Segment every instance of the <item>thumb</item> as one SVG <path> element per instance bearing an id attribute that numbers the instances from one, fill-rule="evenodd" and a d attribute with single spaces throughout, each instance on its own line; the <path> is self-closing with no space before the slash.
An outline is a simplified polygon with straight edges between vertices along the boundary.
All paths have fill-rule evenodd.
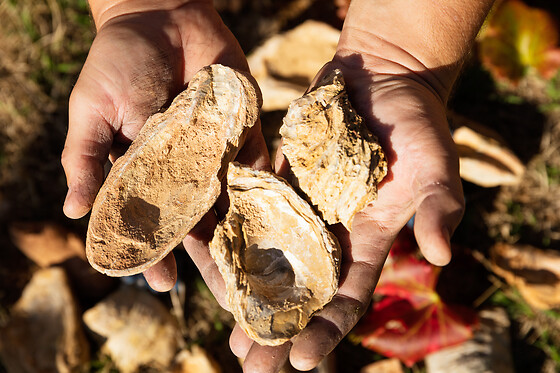
<path id="1" fill-rule="evenodd" d="M 65 214 L 70 218 L 76 219 L 84 216 L 90 209 L 104 178 L 104 168 L 113 140 L 113 131 L 111 126 L 107 123 L 91 100 L 81 91 L 77 85 L 71 96 L 69 104 L 69 127 L 65 145 L 61 159 L 67 180 L 68 190 L 63 209 Z"/>
<path id="2" fill-rule="evenodd" d="M 441 184 L 434 184 L 429 188 L 429 192 L 423 197 L 416 211 L 414 223 L 414 231 L 416 239 L 421 250 L 426 259 L 433 264 L 441 266 L 447 264 L 451 258 L 450 237 L 460 222 L 463 215 L 464 207 L 464 201 L 461 193 L 453 193 L 453 190 Z"/>

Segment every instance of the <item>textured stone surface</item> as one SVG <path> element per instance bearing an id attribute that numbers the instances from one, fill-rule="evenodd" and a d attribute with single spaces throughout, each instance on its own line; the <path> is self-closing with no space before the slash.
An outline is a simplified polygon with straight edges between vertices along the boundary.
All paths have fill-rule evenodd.
<path id="1" fill-rule="evenodd" d="M 83 332 L 77 304 L 68 284 L 67 278 L 63 270 L 59 268 L 49 268 L 37 271 L 25 288 L 21 297 L 11 311 L 10 318 L 6 326 L 0 329 L 0 358 L 8 372 L 21 373 L 52 372 L 73 372 L 80 371 L 89 360 L 89 346 Z"/>
<path id="2" fill-rule="evenodd" d="M 104 342 L 101 348 L 102 353 L 108 354 L 121 373 L 138 372 L 140 367 L 152 369 L 156 371 L 168 371 L 178 348 L 178 342 L 180 335 L 178 326 L 168 310 L 158 299 L 146 292 L 132 287 L 123 287 L 106 298 L 84 313 L 83 319 L 88 328 Z"/>
<path id="3" fill-rule="evenodd" d="M 92 266 L 102 272 L 112 276 L 128 275 L 141 272 L 160 260 L 177 245 L 212 206 L 220 193 L 221 181 L 225 175 L 228 163 L 235 157 L 247 131 L 255 123 L 258 114 L 259 96 L 253 84 L 241 73 L 220 65 L 213 65 L 203 69 L 194 76 L 186 90 L 176 97 L 168 110 L 150 117 L 124 156 L 118 159 L 113 166 L 94 203 L 90 220 L 86 244 L 86 254 Z"/>
<path id="4" fill-rule="evenodd" d="M 230 207 L 225 220 L 218 225 L 210 245 L 210 250 L 226 283 L 226 300 L 236 320 L 250 338 L 262 345 L 276 345 L 284 343 L 303 329 L 314 312 L 322 308 L 335 294 L 338 284 L 340 248 L 336 239 L 326 228 L 324 224 L 308 204 L 282 179 L 270 173 L 252 170 L 232 163 L 228 172 L 228 193 L 230 200 Z"/>
<path id="5" fill-rule="evenodd" d="M 315 89 L 291 103 L 280 131 L 283 138 L 282 151 L 288 160 L 297 185 L 308 197 L 313 205 L 317 206 L 324 220 L 330 224 L 341 223 L 350 230 L 354 215 L 377 197 L 377 185 L 387 173 L 387 164 L 383 151 L 376 138 L 369 130 L 361 118 L 351 106 L 345 88 L 342 73 L 338 70 L 334 70 L 318 83 Z"/>

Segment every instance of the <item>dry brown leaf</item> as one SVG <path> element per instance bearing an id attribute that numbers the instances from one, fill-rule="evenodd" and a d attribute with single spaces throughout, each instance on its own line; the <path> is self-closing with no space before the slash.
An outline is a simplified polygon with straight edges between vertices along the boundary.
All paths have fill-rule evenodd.
<path id="1" fill-rule="evenodd" d="M 524 165 L 504 143 L 499 137 L 494 135 L 491 130 L 485 128 L 477 123 L 475 127 L 470 123 L 456 128 L 453 134 L 453 138 L 456 144 L 460 160 L 460 174 L 463 179 L 484 187 L 493 187 L 501 185 L 514 185 L 519 183 L 526 169 Z"/>
<path id="2" fill-rule="evenodd" d="M 52 222 L 18 222 L 10 225 L 10 232 L 12 240 L 17 247 L 30 259 L 40 267 L 44 268 L 52 265 L 61 263 L 71 258 L 76 257 L 85 260 L 85 244 L 79 236 L 64 227 Z"/>
<path id="3" fill-rule="evenodd" d="M 560 307 L 560 252 L 553 250 L 543 250 L 527 245 L 514 245 L 503 243 L 497 243 L 491 248 L 490 253 L 493 271 L 498 275 L 502 277 L 511 285 L 517 288 L 525 300 L 532 306 L 538 309 L 550 309 Z"/>

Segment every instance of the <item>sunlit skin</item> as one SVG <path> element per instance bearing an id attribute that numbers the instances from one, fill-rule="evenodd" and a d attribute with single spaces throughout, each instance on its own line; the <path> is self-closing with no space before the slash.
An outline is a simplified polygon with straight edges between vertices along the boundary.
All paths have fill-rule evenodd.
<path id="1" fill-rule="evenodd" d="M 343 248 L 342 274 L 338 294 L 296 338 L 280 347 L 264 347 L 254 343 L 237 326 L 231 334 L 230 345 L 236 355 L 245 359 L 245 372 L 277 372 L 287 359 L 298 369 L 307 370 L 316 366 L 353 327 L 366 310 L 390 246 L 400 230 L 415 213 L 415 236 L 424 255 L 432 264 L 445 265 L 451 257 L 449 238 L 461 219 L 464 205 L 455 149 L 446 120 L 445 105 L 461 64 L 492 2 L 487 0 L 433 2 L 429 0 L 352 0 L 335 57 L 318 74 L 340 67 L 344 75 L 353 105 L 380 140 L 387 154 L 390 172 L 379 188 L 378 200 L 356 216 L 351 234 L 339 226 L 332 227 Z M 247 70 L 246 60 L 236 40 L 222 22 L 209 1 L 89 0 L 98 32 L 70 100 L 70 124 L 62 160 L 70 188 L 63 209 L 70 218 L 80 218 L 88 212 L 103 180 L 103 165 L 108 157 L 115 158 L 121 155 L 149 115 L 157 111 L 183 89 L 196 71 L 213 62 Z M 213 211 L 207 214 L 183 242 L 220 304 L 224 306 L 224 283 L 209 254 L 207 244 L 218 221 Z M 261 169 L 270 167 L 263 138 L 257 125 L 251 133 L 238 157 L 239 161 Z M 176 280 L 175 260 L 171 255 L 144 273 L 151 286 L 160 291 L 170 290 Z M 280 154 L 274 167 L 279 173 L 285 172 L 288 165 Z M 220 215 L 226 210 L 222 202 L 215 208 Z"/>

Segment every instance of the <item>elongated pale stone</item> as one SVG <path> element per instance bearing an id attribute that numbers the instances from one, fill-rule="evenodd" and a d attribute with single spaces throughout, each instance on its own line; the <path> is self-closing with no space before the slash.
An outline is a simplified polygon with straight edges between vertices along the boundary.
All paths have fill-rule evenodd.
<path id="1" fill-rule="evenodd" d="M 384 153 L 376 138 L 367 127 L 361 118 L 350 105 L 341 71 L 337 69 L 324 77 L 312 91 L 291 103 L 280 130 L 283 140 L 282 152 L 288 160 L 297 185 L 317 208 L 325 221 L 330 224 L 341 223 L 350 230 L 354 215 L 377 198 L 377 186 L 387 173 L 387 164 Z"/>
<path id="2" fill-rule="evenodd" d="M 326 229 L 325 225 L 305 200 L 300 197 L 286 181 L 269 172 L 251 170 L 233 163 L 229 167 L 227 179 L 230 207 L 225 220 L 218 225 L 210 245 L 210 251 L 226 283 L 226 301 L 237 322 L 249 337 L 262 345 L 278 345 L 284 343 L 304 328 L 313 314 L 331 300 L 335 293 L 338 285 L 340 250 L 336 237 Z"/>
<path id="3" fill-rule="evenodd" d="M 235 158 L 248 130 L 257 120 L 260 102 L 260 97 L 254 85 L 241 73 L 222 65 L 212 65 L 201 70 L 194 76 L 186 90 L 178 95 L 166 111 L 150 117 L 126 153 L 115 162 L 93 205 L 87 236 L 86 253 L 89 261 L 95 269 L 112 276 L 122 276 L 142 272 L 163 258 L 177 245 L 212 206 L 220 193 L 222 180 L 226 173 L 229 162 Z"/>

